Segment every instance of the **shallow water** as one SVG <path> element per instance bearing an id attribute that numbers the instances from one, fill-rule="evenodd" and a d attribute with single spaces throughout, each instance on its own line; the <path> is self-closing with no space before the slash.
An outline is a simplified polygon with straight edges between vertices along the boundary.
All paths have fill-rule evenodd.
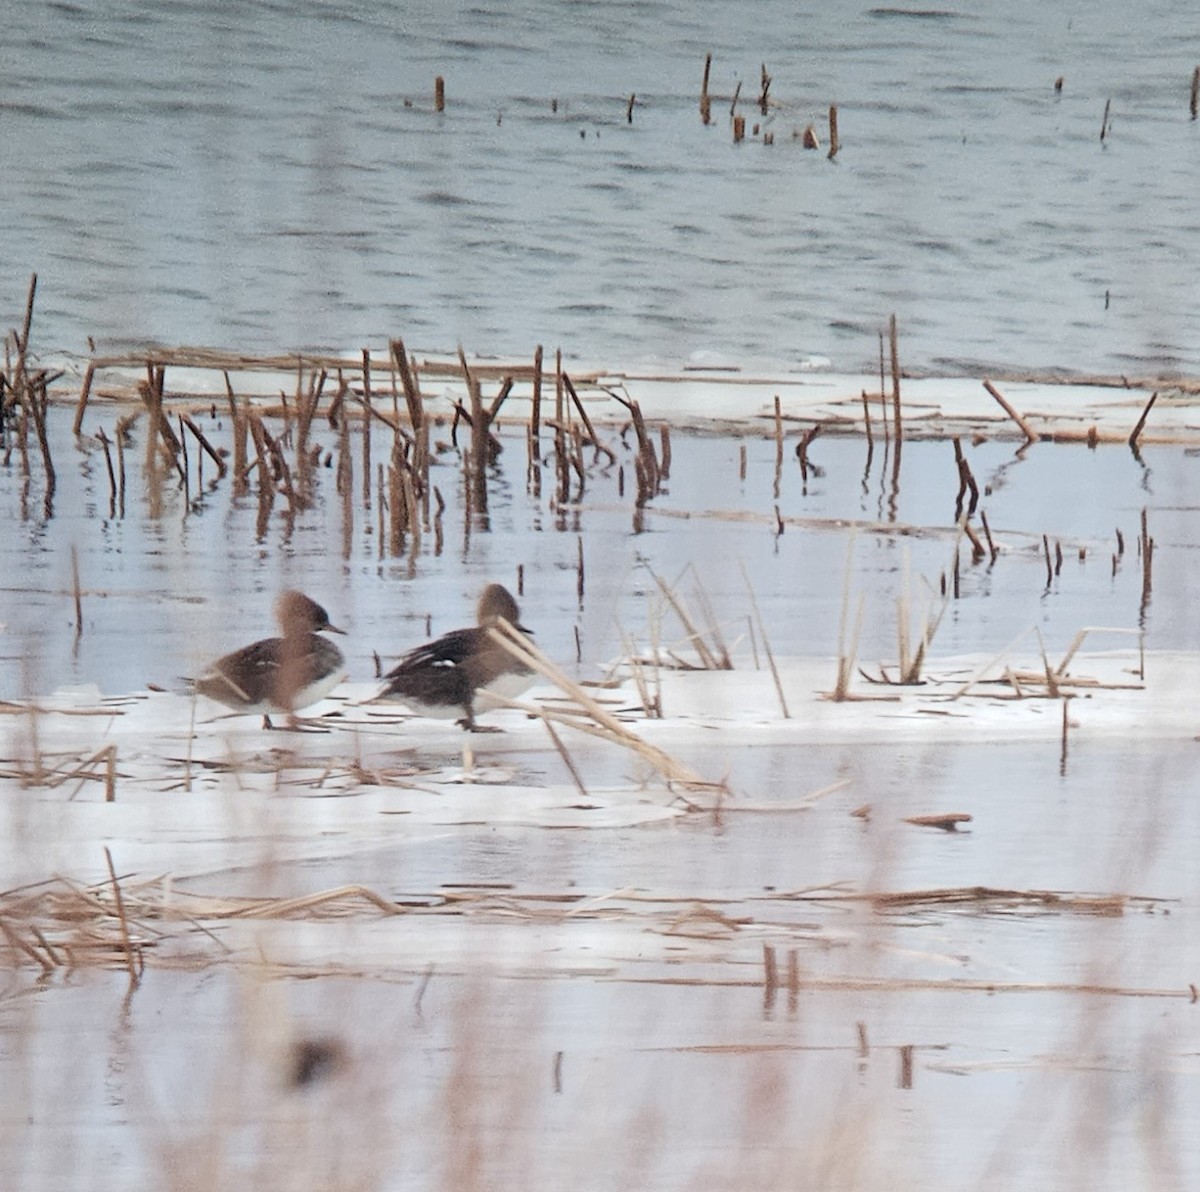
<path id="1" fill-rule="evenodd" d="M 987 12 L 832 6 L 804 11 L 776 0 L 757 6 L 752 21 L 731 7 L 669 3 L 532 0 L 516 5 L 321 5 L 306 13 L 275 5 L 24 5 L 10 12 L 0 53 L 0 223 L 7 259 L 0 285 L 0 327 L 20 326 L 29 272 L 42 278 L 32 348 L 47 356 L 84 352 L 90 334 L 103 352 L 152 340 L 262 351 L 323 347 L 345 351 L 401 333 L 412 347 L 527 355 L 537 341 L 607 365 L 698 357 L 797 363 L 819 355 L 845 371 L 875 359 L 877 330 L 897 313 L 905 365 L 940 370 L 1034 367 L 1119 373 L 1200 368 L 1195 157 L 1200 126 L 1188 120 L 1188 86 L 1200 49 L 1191 5 L 1162 0 L 1134 13 L 1114 0 L 1076 10 L 1025 1 Z M 824 140 L 828 104 L 839 104 L 842 151 L 834 161 L 800 148 L 794 134 L 812 121 Z M 727 102 L 739 81 L 748 126 L 760 121 L 776 143 L 732 144 Z M 700 124 L 698 97 L 705 53 L 713 52 L 714 124 Z M 764 64 L 777 107 L 764 120 L 755 103 Z M 432 112 L 433 77 L 446 76 L 447 111 Z M 1111 132 L 1100 141 L 1102 114 L 1111 99 Z"/>
<path id="2" fill-rule="evenodd" d="M 15 458 L 0 474 L 0 507 L 8 511 L 12 531 L 0 538 L 0 574 L 11 577 L 0 592 L 0 698 L 72 684 L 94 684 L 107 694 L 174 685 L 214 656 L 271 632 L 270 604 L 284 585 L 310 591 L 350 635 L 345 645 L 351 677 L 367 680 L 374 672 L 373 652 L 394 658 L 426 637 L 471 621 L 474 595 L 489 578 L 516 586 L 519 565 L 525 572 L 524 618 L 544 650 L 588 679 L 620 652 L 622 632 L 646 646 L 657 621 L 665 643 L 685 634 L 658 594 L 653 573 L 673 583 L 698 616 L 694 567 L 728 641 L 750 647 L 751 602 L 739 562 L 745 565 L 774 651 L 781 656 L 836 656 L 846 559 L 853 550 L 852 595 L 866 598 L 860 660 L 867 667 L 896 658 L 897 598 L 907 593 L 913 632 L 953 589 L 956 471 L 949 443 L 906 442 L 898 480 L 879 450 L 870 465 L 862 441 L 826 437 L 809 451 L 824 475 L 804 483 L 789 451 L 775 497 L 775 445 L 768 439 L 675 434 L 670 482 L 639 519 L 633 504 L 631 457 L 612 432 L 619 467 L 595 469 L 568 509 L 551 508 L 549 472 L 541 497 L 527 491 L 524 435 L 509 433 L 492 478 L 488 527 L 466 522 L 455 454 L 448 453 L 431 478 L 446 500 L 441 554 L 427 534 L 418 559 L 381 557 L 375 470 L 388 448 L 375 432 L 369 508 L 362 497 L 363 445 L 357 427 L 352 438 L 354 513 L 347 533 L 333 467 L 318 470 L 314 505 L 289 522 L 281 501 L 261 528 L 257 499 L 233 496 L 229 480 L 213 485 L 211 463 L 202 487 L 193 451 L 187 500 L 175 479 L 153 500 L 142 472 L 144 420 L 130 432 L 125 516 L 110 514 L 111 489 L 99 443 L 69 438 L 71 410 L 50 411 L 59 483 L 48 516 L 36 460 L 27 483 Z M 987 443 L 966 449 L 1000 554 L 994 563 L 972 563 L 968 545 L 959 546 L 959 595 L 948 601 L 933 644 L 940 655 L 998 652 L 1023 632 L 1027 651 L 1036 651 L 1035 627 L 1058 658 L 1085 625 L 1145 632 L 1148 649 L 1200 649 L 1196 620 L 1188 614 L 1196 580 L 1191 455 L 1181 447 L 1148 447 L 1140 460 L 1125 448 L 1040 445 L 1018 457 L 1008 443 Z M 1150 596 L 1145 600 L 1138 540 L 1143 509 L 1155 545 Z M 77 554 L 83 597 L 84 631 L 75 637 L 71 550 Z M 215 444 L 229 445 L 228 417 L 197 418 Z M 1042 536 L 1064 553 L 1059 574 L 1048 579 Z M 1091 648 L 1129 646 L 1130 636 L 1096 636 Z M 338 440 L 327 429 L 315 438 L 334 453 Z M 578 560 L 583 548 L 585 592 L 579 596 Z M 739 479 L 741 447 L 747 452 L 747 478 Z M 621 466 L 631 487 L 619 495 Z M 778 533 L 774 509 L 790 522 Z"/>

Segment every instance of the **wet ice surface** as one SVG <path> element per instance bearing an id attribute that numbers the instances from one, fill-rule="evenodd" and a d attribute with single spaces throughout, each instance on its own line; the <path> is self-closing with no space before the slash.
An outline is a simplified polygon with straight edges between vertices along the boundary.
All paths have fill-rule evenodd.
<path id="1" fill-rule="evenodd" d="M 909 586 L 914 626 L 952 571 L 956 474 L 950 444 L 906 442 L 898 485 L 860 440 L 818 439 L 810 454 L 825 472 L 804 487 L 789 449 L 776 497 L 770 431 L 713 437 L 675 433 L 671 482 L 635 526 L 631 490 L 598 469 L 566 511 L 527 495 L 523 436 L 506 434 L 487 531 L 464 525 L 456 460 L 446 456 L 443 554 L 381 560 L 375 518 L 357 492 L 349 533 L 329 475 L 291 530 L 277 511 L 259 535 L 256 504 L 220 486 L 189 506 L 169 486 L 154 518 L 141 488 L 141 424 L 133 430 L 126 518 L 110 516 L 103 458 L 56 445 L 60 481 L 52 518 L 13 468 L 3 474 L 7 572 L 28 578 L 4 595 L 3 742 L 8 888 L 63 875 L 111 905 L 103 847 L 109 847 L 147 968 L 132 995 L 111 913 L 97 914 L 104 954 L 45 906 L 13 923 L 90 959 L 44 975 L 11 942 L 1 1057 L 5 1187 L 87 1186 L 102 1169 L 114 1187 L 146 1187 L 184 1166 L 223 1186 L 552 1187 L 794 1186 L 797 1171 L 836 1186 L 1189 1186 L 1200 1164 L 1186 1110 L 1195 1078 L 1194 781 L 1191 458 L 1184 447 L 1128 448 L 964 443 L 1001 555 L 976 564 L 960 542 L 959 597 L 948 602 L 921 685 L 901 691 L 854 677 L 855 702 L 831 703 L 845 566 L 867 606 L 857 660 L 871 676 L 896 666 L 896 598 Z M 659 642 L 695 661 L 652 579 L 695 565 L 733 655 L 734 671 L 662 671 L 662 721 L 645 718 L 632 682 L 602 693 L 638 733 L 730 792 L 669 790 L 634 753 L 560 729 L 586 789 L 579 790 L 541 725 L 509 710 L 488 717 L 505 732 L 472 738 L 475 782 L 464 782 L 458 729 L 363 707 L 374 660 L 465 621 L 484 579 L 514 580 L 525 564 L 524 616 L 545 652 L 585 679 L 622 652 L 621 629 L 643 653 Z M 311 712 L 321 733 L 271 733 L 184 696 L 174 677 L 268 629 L 269 602 L 283 583 L 304 585 L 348 628 L 351 681 Z M 1003 700 L 1005 665 L 1037 696 L 1038 628 L 1056 668 L 1082 626 L 1146 632 L 1089 636 L 1068 669 L 1074 689 L 1064 758 L 1060 699 Z M 115 745 L 116 802 L 104 803 L 103 762 L 86 778 L 23 784 L 35 758 L 59 775 Z M 737 559 L 744 559 L 789 706 L 782 712 Z M 298 1088 L 297 1046 L 329 1043 L 332 1065 Z M 70 545 L 75 544 L 84 591 L 84 631 L 74 642 Z M 1156 546 L 1149 594 L 1136 546 L 1143 508 Z M 970 814 L 955 833 L 906 823 L 907 816 Z M 1041 535 L 1065 547 L 1060 574 L 1048 576 Z M 677 586 L 694 612 L 702 603 L 690 573 Z"/>

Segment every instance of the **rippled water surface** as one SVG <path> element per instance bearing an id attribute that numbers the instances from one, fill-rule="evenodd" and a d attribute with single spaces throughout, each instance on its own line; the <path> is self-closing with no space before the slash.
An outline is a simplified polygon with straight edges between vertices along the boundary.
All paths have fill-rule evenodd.
<path id="1" fill-rule="evenodd" d="M 931 368 L 1030 366 L 1109 372 L 1200 368 L 1197 193 L 1200 126 L 1188 119 L 1188 86 L 1200 47 L 1192 5 L 1014 5 L 911 11 L 858 5 L 735 5 L 537 0 L 513 5 L 47 4 L 14 7 L 0 49 L 0 229 L 5 245 L 0 318 L 18 326 L 29 272 L 43 281 L 32 346 L 46 355 L 156 340 L 263 350 L 325 346 L 344 350 L 397 333 L 419 346 L 524 354 L 538 341 L 613 363 L 714 357 L 796 363 L 815 354 L 847 368 L 872 358 L 881 322 L 897 313 L 906 365 Z M 842 149 L 836 160 L 802 149 L 795 134 L 812 121 L 825 144 L 828 104 L 839 105 Z M 713 52 L 714 123 L 702 126 L 697 103 L 705 53 Z M 739 82 L 749 141 L 733 145 L 728 102 Z M 774 105 L 764 118 L 755 103 L 764 64 Z M 446 77 L 446 112 L 433 112 L 433 78 Z"/>

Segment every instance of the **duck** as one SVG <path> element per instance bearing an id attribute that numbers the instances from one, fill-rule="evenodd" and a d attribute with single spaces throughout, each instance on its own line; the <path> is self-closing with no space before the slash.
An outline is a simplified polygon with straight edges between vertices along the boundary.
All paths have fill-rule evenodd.
<path id="1" fill-rule="evenodd" d="M 345 634 L 343 630 L 332 624 L 324 607 L 301 592 L 290 589 L 279 594 L 274 611 L 283 635 L 258 641 L 218 658 L 193 684 L 196 692 L 243 714 L 262 713 L 264 730 L 273 728 L 270 712 L 286 714 L 290 726 L 296 725 L 295 713 L 321 700 L 345 677 L 343 652 L 321 633 Z"/>
<path id="2" fill-rule="evenodd" d="M 402 702 L 420 716 L 455 720 L 468 732 L 486 731 L 476 724 L 476 713 L 499 702 L 515 699 L 532 685 L 538 674 L 492 637 L 491 630 L 504 622 L 521 633 L 531 636 L 531 631 L 521 625 L 518 602 L 502 584 L 490 582 L 477 600 L 477 625 L 453 630 L 411 651 L 385 677 L 385 685 L 370 701 Z"/>

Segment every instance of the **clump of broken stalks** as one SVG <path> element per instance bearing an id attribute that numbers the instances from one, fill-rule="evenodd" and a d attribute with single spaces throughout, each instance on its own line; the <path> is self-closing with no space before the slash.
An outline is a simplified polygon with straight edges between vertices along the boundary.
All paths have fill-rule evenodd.
<path id="1" fill-rule="evenodd" d="M 576 708 L 549 708 L 516 701 L 505 702 L 549 724 L 561 724 L 625 748 L 641 757 L 672 787 L 676 784 L 687 788 L 722 789 L 724 784 L 710 782 L 664 751 L 645 741 L 604 708 L 584 689 L 569 678 L 540 650 L 511 626 L 503 623 L 487 632 L 517 660 L 530 667 L 574 702 Z"/>
<path id="2" fill-rule="evenodd" d="M 913 604 L 908 551 L 904 555 L 903 581 L 900 593 L 896 599 L 897 635 L 897 663 L 893 674 L 881 663 L 877 677 L 858 667 L 858 673 L 871 684 L 889 686 L 920 686 L 928 652 L 949 602 L 945 586 L 939 598 L 923 576 L 928 599 L 915 632 L 912 627 Z M 865 598 L 860 593 L 852 631 L 847 641 L 854 539 L 852 535 L 848 549 L 839 630 L 837 671 L 834 691 L 828 697 L 835 701 L 871 698 L 851 694 L 849 690 L 862 624 Z M 966 519 L 960 522 L 954 548 L 956 558 Z"/>

